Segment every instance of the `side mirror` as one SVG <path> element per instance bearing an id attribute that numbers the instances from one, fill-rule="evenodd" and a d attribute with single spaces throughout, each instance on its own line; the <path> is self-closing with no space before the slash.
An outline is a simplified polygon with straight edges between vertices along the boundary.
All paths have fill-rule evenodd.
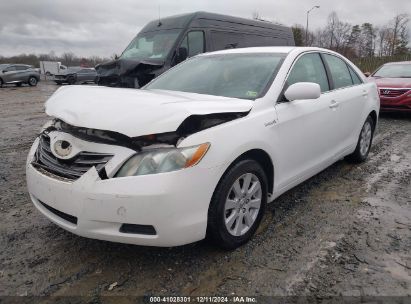
<path id="1" fill-rule="evenodd" d="M 363 74 L 367 77 L 368 77 L 372 74 L 370 72 L 366 72 Z"/>
<path id="2" fill-rule="evenodd" d="M 186 47 L 179 47 L 176 53 L 175 62 L 175 64 L 177 64 L 187 59 L 188 55 L 188 51 Z"/>
<path id="3" fill-rule="evenodd" d="M 319 85 L 320 84 L 309 82 L 300 82 L 291 85 L 288 87 L 284 94 L 285 97 L 290 101 L 298 100 L 315 99 L 319 98 L 321 95 L 321 89 Z"/>

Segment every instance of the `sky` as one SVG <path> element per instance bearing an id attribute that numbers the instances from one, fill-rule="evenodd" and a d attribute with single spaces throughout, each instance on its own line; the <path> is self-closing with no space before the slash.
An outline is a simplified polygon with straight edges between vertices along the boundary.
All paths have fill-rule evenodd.
<path id="1" fill-rule="evenodd" d="M 309 28 L 314 29 L 324 26 L 330 13 L 335 10 L 341 20 L 354 24 L 369 22 L 375 25 L 383 25 L 399 13 L 411 13 L 411 0 L 265 0 L 122 0 L 0 0 L 0 55 L 7 56 L 25 53 L 49 53 L 53 50 L 57 55 L 66 52 L 72 52 L 79 56 L 90 56 L 94 55 L 106 57 L 121 53 L 131 40 L 147 22 L 158 18 L 159 12 L 162 17 L 197 11 L 206 11 L 242 17 L 251 18 L 254 12 L 258 12 L 261 18 L 291 26 L 298 23 L 305 26 L 306 20 L 306 11 L 317 4 L 321 7 L 310 12 Z"/>

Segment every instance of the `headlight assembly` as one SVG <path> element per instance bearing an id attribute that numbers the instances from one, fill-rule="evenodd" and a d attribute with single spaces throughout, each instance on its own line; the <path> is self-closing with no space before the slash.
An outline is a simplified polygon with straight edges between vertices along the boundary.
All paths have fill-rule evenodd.
<path id="1" fill-rule="evenodd" d="M 125 162 L 115 176 L 116 177 L 135 176 L 144 175 L 174 171 L 194 166 L 202 159 L 207 152 L 210 146 L 208 142 L 201 145 L 183 148 L 159 148 L 148 150 L 144 150 L 136 154 Z"/>

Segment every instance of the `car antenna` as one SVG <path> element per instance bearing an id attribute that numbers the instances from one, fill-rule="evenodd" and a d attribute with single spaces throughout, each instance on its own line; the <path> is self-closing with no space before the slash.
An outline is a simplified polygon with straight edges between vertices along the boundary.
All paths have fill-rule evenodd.
<path id="1" fill-rule="evenodd" d="M 159 17 L 158 22 L 158 26 L 161 26 L 162 25 L 161 21 L 160 12 L 160 4 L 158 7 L 158 13 Z"/>

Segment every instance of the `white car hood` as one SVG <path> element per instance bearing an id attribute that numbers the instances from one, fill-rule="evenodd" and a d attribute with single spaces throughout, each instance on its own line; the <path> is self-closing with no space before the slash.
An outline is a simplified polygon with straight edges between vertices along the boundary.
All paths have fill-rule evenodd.
<path id="1" fill-rule="evenodd" d="M 252 108 L 252 101 L 248 100 L 215 96 L 181 92 L 154 90 L 145 90 L 88 86 L 67 86 L 59 89 L 49 98 L 45 105 L 47 114 L 74 126 L 118 132 L 131 137 L 175 131 L 186 118 L 194 114 L 200 115 L 216 113 L 247 112 Z"/>

